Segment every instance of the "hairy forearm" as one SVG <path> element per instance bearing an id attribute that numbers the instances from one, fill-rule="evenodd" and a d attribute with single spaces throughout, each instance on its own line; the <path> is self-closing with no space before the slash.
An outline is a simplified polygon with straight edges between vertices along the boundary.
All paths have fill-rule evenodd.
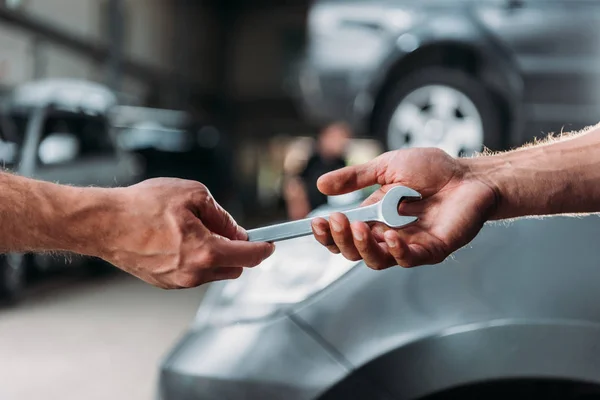
<path id="1" fill-rule="evenodd" d="M 464 160 L 473 175 L 489 184 L 497 193 L 497 207 L 492 216 L 492 220 L 512 218 L 533 215 L 542 215 L 588 213 L 600 212 L 600 125 L 582 132 L 513 151 L 487 156 L 482 156 Z"/>
<path id="2" fill-rule="evenodd" d="M 78 188 L 34 180 L 0 172 L 0 224 L 2 231 L 0 238 L 0 252 L 59 251 L 66 251 L 96 256 L 110 232 L 111 218 L 113 219 L 118 205 L 110 189 L 92 188 Z"/>

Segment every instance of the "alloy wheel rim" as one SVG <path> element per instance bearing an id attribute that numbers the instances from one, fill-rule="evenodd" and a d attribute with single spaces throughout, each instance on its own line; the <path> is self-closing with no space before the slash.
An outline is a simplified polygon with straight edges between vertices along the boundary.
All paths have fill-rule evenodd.
<path id="1" fill-rule="evenodd" d="M 392 149 L 397 149 L 415 147 L 435 147 L 440 148 L 453 156 L 469 156 L 480 151 L 483 147 L 484 135 L 482 119 L 477 108 L 470 98 L 460 91 L 449 86 L 441 85 L 429 85 L 418 88 L 407 95 L 398 105 L 390 121 L 387 134 L 388 145 Z"/>

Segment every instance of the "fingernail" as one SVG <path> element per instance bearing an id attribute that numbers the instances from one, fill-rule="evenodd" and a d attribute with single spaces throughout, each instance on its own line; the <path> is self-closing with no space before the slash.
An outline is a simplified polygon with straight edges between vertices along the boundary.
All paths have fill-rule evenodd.
<path id="1" fill-rule="evenodd" d="M 271 244 L 270 249 L 268 253 L 268 256 L 270 256 L 274 253 L 276 248 L 274 244 Z"/>
<path id="2" fill-rule="evenodd" d="M 355 230 L 353 230 L 353 237 L 358 241 L 362 241 L 364 238 L 363 233 L 359 231 Z"/>
<path id="3" fill-rule="evenodd" d="M 325 233 L 325 231 L 317 224 L 312 224 L 313 229 L 316 234 L 319 235 L 324 235 Z"/>
<path id="4" fill-rule="evenodd" d="M 389 238 L 385 238 L 386 242 L 388 246 L 388 247 L 393 248 L 397 247 L 397 244 L 395 240 Z"/>
<path id="5" fill-rule="evenodd" d="M 341 224 L 333 219 L 330 220 L 332 228 L 335 232 L 340 232 L 342 231 L 342 227 Z"/>

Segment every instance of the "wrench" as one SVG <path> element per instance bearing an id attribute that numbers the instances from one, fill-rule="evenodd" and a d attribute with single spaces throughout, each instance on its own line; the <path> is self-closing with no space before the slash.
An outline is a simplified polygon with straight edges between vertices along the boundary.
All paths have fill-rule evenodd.
<path id="1" fill-rule="evenodd" d="M 405 198 L 415 199 L 416 200 L 421 199 L 421 194 L 412 189 L 402 186 L 395 186 L 387 192 L 381 200 L 374 204 L 341 212 L 352 222 L 356 221 L 373 222 L 380 222 L 391 228 L 401 228 L 418 220 L 417 217 L 407 216 L 403 216 L 398 213 L 398 207 L 401 201 Z M 248 232 L 249 241 L 254 242 L 273 242 L 286 240 L 313 234 L 311 222 L 315 217 L 295 221 L 287 222 L 250 230 Z M 328 220 L 329 216 L 323 216 L 324 219 Z"/>

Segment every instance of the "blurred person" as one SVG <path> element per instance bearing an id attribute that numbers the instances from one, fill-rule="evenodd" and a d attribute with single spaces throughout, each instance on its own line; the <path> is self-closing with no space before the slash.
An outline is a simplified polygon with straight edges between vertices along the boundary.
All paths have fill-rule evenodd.
<path id="1" fill-rule="evenodd" d="M 356 166 L 347 167 L 324 175 L 318 180 L 318 187 L 324 194 L 331 195 L 346 193 L 374 184 L 382 187 L 365 201 L 364 205 L 375 203 L 381 199 L 387 190 L 396 185 L 408 186 L 422 194 L 422 201 L 401 202 L 399 210 L 402 214 L 419 217 L 417 222 L 399 230 L 391 229 L 379 224 L 368 225 L 362 222 L 349 223 L 343 214 L 337 213 L 331 216 L 329 223 L 321 217 L 313 220 L 313 232 L 318 241 L 334 253 L 341 253 L 349 260 L 363 260 L 372 269 L 383 269 L 396 265 L 407 267 L 440 263 L 453 253 L 473 240 L 487 221 L 513 219 L 518 217 L 594 213 L 600 211 L 600 125 L 528 145 L 515 150 L 493 154 L 486 153 L 470 158 L 454 158 L 441 150 L 433 148 L 416 148 L 388 152 L 369 162 Z"/>
<path id="2" fill-rule="evenodd" d="M 349 125 L 339 122 L 330 125 L 320 132 L 315 145 L 305 164 L 299 171 L 290 174 L 284 180 L 284 186 L 283 195 L 289 219 L 295 220 L 303 218 L 316 208 L 327 203 L 327 196 L 319 191 L 316 184 L 319 177 L 326 173 L 346 166 L 346 152 L 351 135 Z"/>
<path id="3" fill-rule="evenodd" d="M 74 187 L 26 178 L 0 171 L 0 224 L 4 228 L 0 239 L 0 252 L 68 252 L 100 258 L 149 283 L 165 289 L 189 288 L 213 281 L 238 278 L 246 267 L 256 266 L 273 253 L 274 245 L 266 243 L 251 243 L 247 241 L 247 234 L 213 198 L 205 186 L 198 182 L 179 179 L 159 178 L 147 180 L 132 186 L 119 188 Z"/>

